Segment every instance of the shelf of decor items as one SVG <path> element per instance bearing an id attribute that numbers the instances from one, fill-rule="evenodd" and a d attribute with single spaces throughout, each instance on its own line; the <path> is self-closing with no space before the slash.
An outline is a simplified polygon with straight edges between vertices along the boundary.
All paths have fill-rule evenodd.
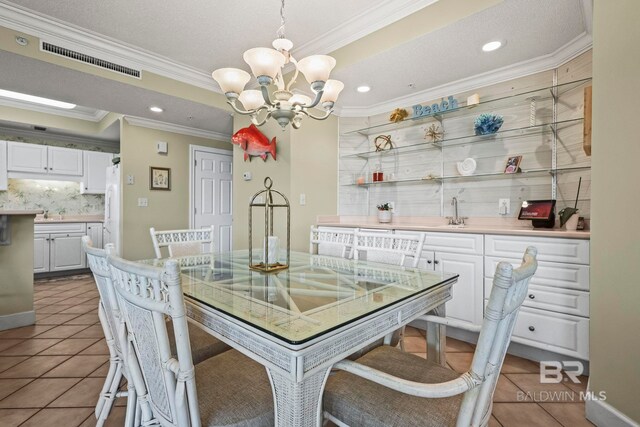
<path id="1" fill-rule="evenodd" d="M 579 166 L 577 167 L 566 167 L 554 169 L 536 169 L 512 173 L 497 172 L 483 173 L 468 175 L 456 175 L 437 177 L 429 177 L 413 179 L 391 180 L 372 182 L 367 182 L 360 184 L 353 183 L 349 184 L 342 184 L 342 186 L 360 187 L 364 187 L 395 184 L 430 183 L 440 184 L 444 181 L 455 181 L 485 179 L 520 179 L 531 178 L 548 175 L 553 175 L 578 171 L 589 170 L 591 166 Z"/>
<path id="2" fill-rule="evenodd" d="M 574 125 L 583 122 L 583 118 L 572 119 L 505 130 L 486 135 L 468 135 L 452 138 L 448 138 L 435 142 L 422 142 L 380 151 L 370 151 L 351 154 L 341 156 L 341 158 L 355 158 L 368 159 L 374 157 L 381 158 L 387 156 L 402 154 L 408 154 L 416 152 L 422 152 L 426 150 L 441 150 L 445 148 L 470 144 L 476 145 L 480 143 L 492 143 L 499 139 L 514 139 L 538 135 L 542 135 L 556 132 Z"/>
<path id="3" fill-rule="evenodd" d="M 483 101 L 477 104 L 461 106 L 455 109 L 430 115 L 409 118 L 397 123 L 385 123 L 349 131 L 343 133 L 343 135 L 349 135 L 358 134 L 369 136 L 401 129 L 435 121 L 441 121 L 446 118 L 452 118 L 472 114 L 476 112 L 491 110 L 498 110 L 515 107 L 529 105 L 533 99 L 537 102 L 542 102 L 550 100 L 556 101 L 558 97 L 565 93 L 578 88 L 587 86 L 591 82 L 591 78 L 587 78 L 567 83 L 524 92 L 516 94 Z"/>

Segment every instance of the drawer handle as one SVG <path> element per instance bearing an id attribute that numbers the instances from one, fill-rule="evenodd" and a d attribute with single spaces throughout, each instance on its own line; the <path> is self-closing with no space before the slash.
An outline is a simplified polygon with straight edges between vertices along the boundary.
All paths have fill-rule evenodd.
<path id="1" fill-rule="evenodd" d="M 440 261 L 436 260 L 435 259 L 434 264 L 436 264 L 436 265 L 440 263 Z"/>
<path id="2" fill-rule="evenodd" d="M 531 299 L 535 299 L 535 295 L 534 294 L 530 294 L 527 296 Z"/>
<path id="3" fill-rule="evenodd" d="M 431 260 L 427 260 L 427 264 L 431 264 L 433 262 Z"/>
<path id="4" fill-rule="evenodd" d="M 534 326 L 530 326 L 528 327 L 529 331 L 533 332 L 535 331 L 535 327 Z"/>

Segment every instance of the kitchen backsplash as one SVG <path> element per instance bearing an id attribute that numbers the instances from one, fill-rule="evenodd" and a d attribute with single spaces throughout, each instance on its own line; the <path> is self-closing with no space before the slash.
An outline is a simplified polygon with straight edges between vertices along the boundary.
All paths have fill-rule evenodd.
<path id="1" fill-rule="evenodd" d="M 80 194 L 80 183 L 74 182 L 52 181 L 21 179 L 8 179 L 8 191 L 0 192 L 0 209 L 43 209 L 48 211 L 50 215 L 104 215 L 104 195 L 88 195 Z"/>

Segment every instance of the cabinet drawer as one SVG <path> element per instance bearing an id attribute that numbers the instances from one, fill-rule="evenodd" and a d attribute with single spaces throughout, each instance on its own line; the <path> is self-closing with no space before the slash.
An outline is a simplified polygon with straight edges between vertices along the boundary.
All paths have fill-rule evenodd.
<path id="1" fill-rule="evenodd" d="M 34 226 L 34 232 L 37 233 L 86 233 L 86 223 L 36 223 Z"/>
<path id="2" fill-rule="evenodd" d="M 589 319 L 526 307 L 522 307 L 518 316 L 513 333 L 513 341 L 518 342 L 558 353 L 577 357 L 585 360 L 589 359 L 588 342 Z"/>
<path id="3" fill-rule="evenodd" d="M 472 234 L 437 232 L 426 232 L 424 249 L 432 251 L 450 252 L 462 254 L 479 255 L 483 255 L 483 235 Z"/>
<path id="4" fill-rule="evenodd" d="M 585 265 L 539 261 L 537 270 L 529 284 L 549 287 L 574 289 L 584 291 L 589 291 L 590 284 L 589 279 L 589 273 L 590 267 Z M 502 261 L 510 262 L 515 268 L 521 265 L 521 259 L 513 259 L 485 256 L 485 262 L 484 269 L 486 278 L 493 278 L 498 263 Z"/>
<path id="5" fill-rule="evenodd" d="M 485 255 L 503 258 L 513 258 L 520 259 L 528 246 L 535 246 L 538 251 L 538 261 L 562 262 L 589 265 L 589 240 L 557 238 L 487 235 L 485 237 Z"/>
<path id="6" fill-rule="evenodd" d="M 562 313 L 585 317 L 589 317 L 589 292 L 567 289 L 552 288 L 530 284 L 528 293 L 523 303 L 524 306 L 537 308 Z M 491 278 L 484 278 L 484 295 L 488 298 L 492 288 L 493 282 Z"/>

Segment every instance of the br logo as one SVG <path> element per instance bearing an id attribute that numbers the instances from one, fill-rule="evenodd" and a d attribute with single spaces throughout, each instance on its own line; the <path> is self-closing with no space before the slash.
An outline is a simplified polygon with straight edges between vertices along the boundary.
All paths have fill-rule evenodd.
<path id="1" fill-rule="evenodd" d="M 581 382 L 578 377 L 585 371 L 582 362 L 576 361 L 540 361 L 540 383 L 560 383 L 564 380 L 563 373 L 574 383 L 579 383 Z"/>

